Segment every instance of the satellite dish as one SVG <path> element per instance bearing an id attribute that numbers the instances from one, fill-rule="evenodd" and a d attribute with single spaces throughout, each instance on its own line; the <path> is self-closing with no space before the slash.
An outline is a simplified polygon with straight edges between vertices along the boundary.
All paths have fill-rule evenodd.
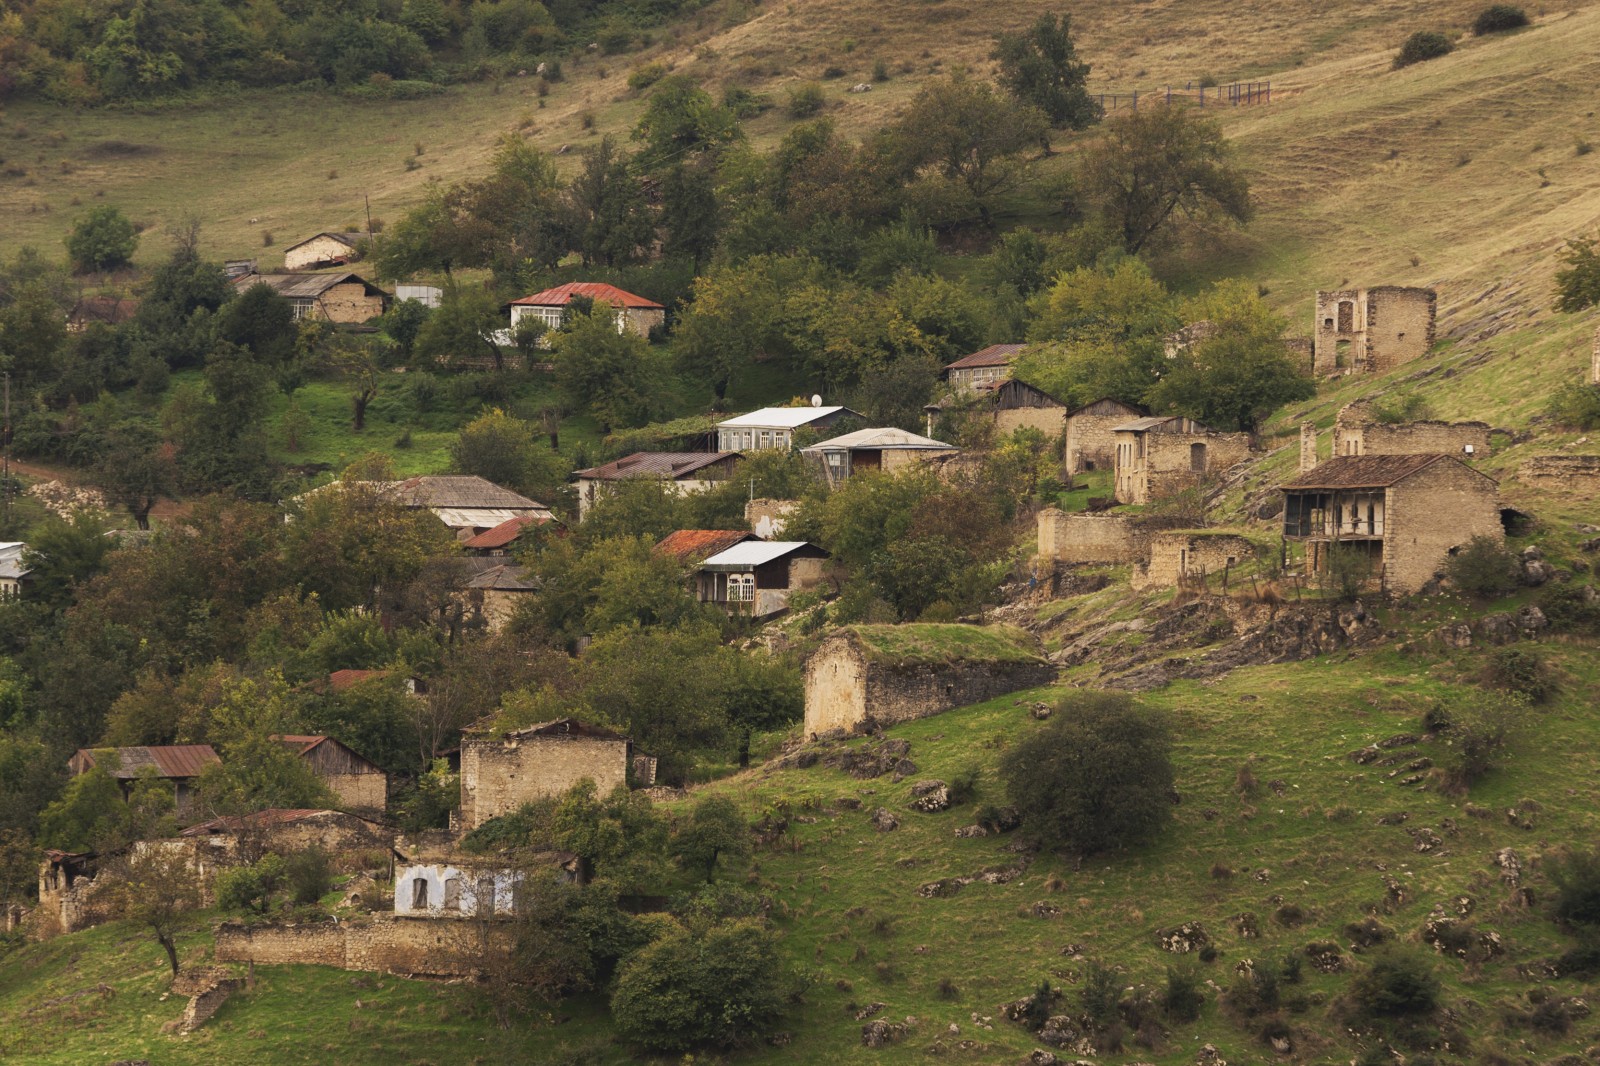
<path id="1" fill-rule="evenodd" d="M 822 406 L 822 397 L 818 394 L 814 394 L 811 398 L 811 406 L 815 408 Z"/>

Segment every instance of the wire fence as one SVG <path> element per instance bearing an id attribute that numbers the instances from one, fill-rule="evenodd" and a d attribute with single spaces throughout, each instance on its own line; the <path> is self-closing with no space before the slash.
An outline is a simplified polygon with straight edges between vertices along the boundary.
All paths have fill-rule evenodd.
<path id="1" fill-rule="evenodd" d="M 1191 82 L 1181 87 L 1169 86 L 1147 91 L 1135 90 L 1129 93 L 1115 93 L 1097 94 L 1095 98 L 1107 114 L 1122 109 L 1136 109 L 1141 105 L 1182 103 L 1206 107 L 1250 106 L 1271 103 L 1271 81 L 1262 81 L 1210 86 Z"/>

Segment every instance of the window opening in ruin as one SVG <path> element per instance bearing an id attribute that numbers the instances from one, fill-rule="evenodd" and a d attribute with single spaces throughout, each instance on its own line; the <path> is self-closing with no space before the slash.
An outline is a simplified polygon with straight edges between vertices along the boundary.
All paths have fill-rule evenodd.
<path id="1" fill-rule="evenodd" d="M 1195 443 L 1190 446 L 1190 467 L 1192 472 L 1203 472 L 1206 468 L 1206 445 L 1202 443 Z"/>
<path id="2" fill-rule="evenodd" d="M 461 906 L 461 877 L 451 877 L 444 881 L 443 908 L 447 910 L 459 910 Z"/>
<path id="3" fill-rule="evenodd" d="M 1347 340 L 1341 340 L 1336 342 L 1335 351 L 1335 366 L 1340 368 L 1348 367 L 1349 363 L 1351 348 L 1351 342 Z"/>
<path id="4" fill-rule="evenodd" d="M 428 883 L 425 878 L 419 877 L 413 880 L 412 909 L 417 910 L 428 910 Z"/>
<path id="5" fill-rule="evenodd" d="M 1353 319 L 1354 305 L 1352 301 L 1341 301 L 1338 306 L 1338 331 L 1342 333 L 1348 333 L 1353 331 Z"/>
<path id="6" fill-rule="evenodd" d="M 494 878 L 486 874 L 478 879 L 476 889 L 477 914 L 481 917 L 491 917 L 495 914 L 496 908 Z"/>

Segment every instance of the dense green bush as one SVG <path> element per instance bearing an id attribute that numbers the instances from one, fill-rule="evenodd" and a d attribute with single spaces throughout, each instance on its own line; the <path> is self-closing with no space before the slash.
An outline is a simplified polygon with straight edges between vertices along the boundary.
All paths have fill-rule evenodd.
<path id="1" fill-rule="evenodd" d="M 1444 570 L 1446 577 L 1461 591 L 1479 600 L 1491 600 L 1508 593 L 1517 587 L 1519 578 L 1517 560 L 1503 545 L 1499 539 L 1486 535 L 1477 535 L 1445 561 Z"/>
<path id="2" fill-rule="evenodd" d="M 1413 1018 L 1431 1014 L 1439 1007 L 1440 987 L 1429 960 L 1416 953 L 1394 950 L 1377 957 L 1369 968 L 1356 976 L 1350 987 L 1351 1000 L 1363 1014 L 1370 1018 Z"/>
<path id="3" fill-rule="evenodd" d="M 296 853 L 285 860 L 284 875 L 292 899 L 296 904 L 307 905 L 316 903 L 334 887 L 333 873 L 330 858 L 326 851 L 315 846 Z"/>
<path id="4" fill-rule="evenodd" d="M 1550 582 L 1541 589 L 1538 599 L 1538 605 L 1545 615 L 1552 629 L 1558 631 L 1591 632 L 1600 628 L 1600 598 L 1592 586 L 1566 582 Z"/>
<path id="5" fill-rule="evenodd" d="M 1491 654 L 1486 673 L 1490 684 L 1525 698 L 1532 704 L 1544 703 L 1555 690 L 1554 678 L 1544 659 L 1536 652 L 1513 646 L 1497 649 Z"/>
<path id="6" fill-rule="evenodd" d="M 1141 706 L 1123 693 L 1079 691 L 1062 698 L 1048 723 L 1016 744 L 1001 759 L 1000 772 L 1010 800 L 1022 815 L 1026 832 L 1045 847 L 1086 855 L 1136 845 L 1155 837 L 1170 819 L 1173 785 L 1171 726 L 1163 714 Z"/>
<path id="7" fill-rule="evenodd" d="M 1166 982 L 1162 997 L 1162 1007 L 1170 1021 L 1180 1024 L 1190 1023 L 1198 1019 L 1207 999 L 1204 982 L 1197 970 L 1192 967 L 1178 967 L 1168 966 L 1166 972 Z"/>
<path id="8" fill-rule="evenodd" d="M 82 273 L 98 270 L 113 270 L 129 263 L 137 247 L 139 239 L 134 225 L 113 205 L 100 205 L 92 209 L 76 223 L 65 242 L 75 272 Z"/>
<path id="9" fill-rule="evenodd" d="M 1394 60 L 1393 65 L 1396 69 L 1447 55 L 1453 50 L 1453 45 L 1449 38 L 1443 34 L 1435 31 L 1417 31 L 1406 39 Z"/>
<path id="10" fill-rule="evenodd" d="M 1478 36 L 1520 28 L 1529 25 L 1529 18 L 1521 8 L 1507 4 L 1494 4 L 1481 11 L 1475 19 L 1473 25 L 1473 33 Z"/>
<path id="11" fill-rule="evenodd" d="M 1555 391 L 1546 405 L 1546 412 L 1561 425 L 1576 429 L 1589 430 L 1600 426 L 1600 386 L 1580 383 L 1567 383 Z"/>
<path id="12" fill-rule="evenodd" d="M 1528 700 L 1521 695 L 1478 692 L 1442 704 L 1430 711 L 1429 716 L 1439 727 L 1448 750 L 1440 761 L 1446 789 L 1461 793 L 1503 762 L 1506 752 L 1528 709 Z"/>
<path id="13" fill-rule="evenodd" d="M 218 906 L 224 909 L 246 910 L 264 914 L 285 875 L 285 863 L 282 857 L 270 853 L 253 865 L 229 868 L 220 872 L 216 878 L 215 891 Z"/>
<path id="14" fill-rule="evenodd" d="M 789 89 L 786 109 L 790 117 L 799 119 L 813 116 L 822 110 L 825 100 L 821 87 L 815 84 L 809 83 Z"/>
<path id="15" fill-rule="evenodd" d="M 1557 920 L 1570 925 L 1589 927 L 1600 927 L 1600 851 L 1586 850 L 1573 850 L 1548 863 L 1547 874 L 1558 892 L 1554 901 L 1554 913 Z"/>

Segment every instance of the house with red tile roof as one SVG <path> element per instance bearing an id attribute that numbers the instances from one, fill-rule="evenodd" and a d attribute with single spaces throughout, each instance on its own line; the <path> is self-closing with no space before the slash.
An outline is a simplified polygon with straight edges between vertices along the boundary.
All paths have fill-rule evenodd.
<path id="1" fill-rule="evenodd" d="M 658 554 L 669 556 L 685 564 L 696 567 L 706 559 L 745 541 L 761 539 L 749 532 L 740 530 L 677 530 L 657 543 L 654 549 Z"/>
<path id="2" fill-rule="evenodd" d="M 644 338 L 665 325 L 665 309 L 663 305 L 605 283 L 585 282 L 569 282 L 512 301 L 510 305 L 510 326 L 513 334 L 526 318 L 541 322 L 548 332 L 560 328 L 565 313 L 576 298 L 588 299 L 595 305 L 608 305 L 614 310 L 618 333 L 631 331 Z"/>
<path id="3" fill-rule="evenodd" d="M 553 519 L 534 515 L 520 515 L 511 518 L 462 542 L 462 547 L 474 555 L 487 556 L 506 556 L 515 548 L 519 539 L 527 532 L 554 520 Z"/>
<path id="4" fill-rule="evenodd" d="M 599 466 L 574 472 L 578 488 L 579 520 L 583 520 L 591 508 L 619 482 L 635 479 L 655 479 L 670 485 L 679 495 L 705 491 L 727 480 L 744 457 L 738 451 L 718 452 L 638 452 Z"/>

